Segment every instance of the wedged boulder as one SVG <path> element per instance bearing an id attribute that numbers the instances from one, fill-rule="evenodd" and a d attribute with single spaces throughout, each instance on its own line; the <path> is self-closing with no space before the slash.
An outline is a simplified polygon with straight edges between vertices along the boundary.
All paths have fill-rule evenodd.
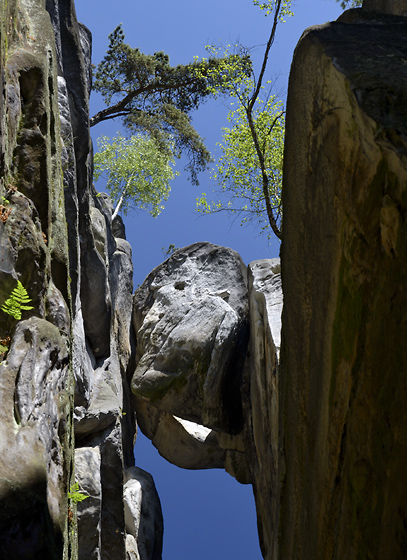
<path id="1" fill-rule="evenodd" d="M 195 470 L 200 469 L 223 468 L 240 483 L 247 484 L 251 482 L 251 469 L 246 456 L 243 433 L 233 435 L 213 430 L 204 426 L 169 414 L 145 402 L 141 399 L 136 398 L 137 418 L 138 424 L 143 433 L 148 437 L 159 452 L 161 456 L 171 463 L 181 468 Z"/>
<path id="2" fill-rule="evenodd" d="M 176 252 L 148 276 L 140 288 L 135 292 L 133 322 L 137 339 L 137 365 L 132 381 L 132 389 L 138 398 L 172 415 L 213 429 L 235 434 L 241 431 L 243 424 L 240 393 L 242 369 L 248 337 L 248 302 L 246 282 L 246 268 L 238 254 L 232 250 L 203 242 L 194 244 Z"/>

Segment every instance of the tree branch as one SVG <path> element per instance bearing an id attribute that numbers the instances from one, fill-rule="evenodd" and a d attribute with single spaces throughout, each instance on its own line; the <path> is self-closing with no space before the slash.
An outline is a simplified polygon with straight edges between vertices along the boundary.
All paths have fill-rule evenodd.
<path id="1" fill-rule="evenodd" d="M 126 108 L 132 101 L 136 97 L 143 94 L 147 96 L 152 93 L 155 93 L 177 89 L 181 86 L 185 86 L 192 85 L 198 82 L 199 78 L 187 80 L 182 82 L 183 83 L 169 84 L 170 85 L 159 83 L 155 81 L 144 87 L 139 88 L 129 93 L 121 100 L 115 104 L 100 111 L 93 116 L 90 120 L 90 128 L 101 122 L 119 116 L 120 113 L 126 110 Z M 128 110 L 129 114 L 131 112 L 129 108 Z"/>
<path id="2" fill-rule="evenodd" d="M 262 185 L 266 206 L 267 215 L 269 220 L 270 225 L 274 233 L 278 239 L 281 239 L 281 231 L 277 224 L 270 201 L 270 195 L 268 185 L 269 181 L 268 176 L 266 170 L 263 152 L 261 151 L 257 134 L 255 128 L 252 116 L 252 113 L 249 107 L 246 111 L 249 126 L 256 151 L 259 160 L 262 176 Z"/>
<path id="3" fill-rule="evenodd" d="M 269 52 L 274 41 L 278 22 L 278 17 L 280 12 L 282 0 L 277 0 L 276 4 L 273 24 L 269 39 L 266 48 L 261 69 L 255 90 L 251 98 L 249 104 L 249 108 L 251 112 L 252 110 L 260 91 L 265 71 L 266 70 Z"/>

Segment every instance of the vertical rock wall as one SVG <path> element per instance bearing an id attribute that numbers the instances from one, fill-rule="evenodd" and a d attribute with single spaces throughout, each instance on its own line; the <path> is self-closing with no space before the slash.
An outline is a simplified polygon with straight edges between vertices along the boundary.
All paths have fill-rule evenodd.
<path id="1" fill-rule="evenodd" d="M 337 22 L 306 31 L 295 52 L 289 84 L 285 162 L 282 264 L 284 300 L 280 390 L 280 445 L 283 451 L 280 461 L 280 501 L 278 549 L 269 558 L 404 559 L 407 553 L 407 486 L 406 482 L 407 384 L 407 319 L 407 127 L 407 19 L 363 10 L 347 11 Z"/>
<path id="2" fill-rule="evenodd" d="M 70 558 L 158 560 L 161 556 L 162 520 L 159 500 L 150 475 L 134 467 L 135 421 L 128 379 L 135 350 L 131 324 L 132 282 L 131 247 L 120 232 L 114 236 L 109 198 L 97 195 L 92 185 L 92 151 L 88 121 L 88 100 L 91 84 L 91 33 L 77 22 L 73 0 L 11 0 L 0 5 L 1 24 L 0 185 L 0 302 L 2 306 L 19 280 L 28 292 L 32 309 L 23 311 L 21 321 L 0 310 L 1 363 L 0 368 L 0 557 L 26 559 Z M 149 523 L 140 520 L 140 508 L 151 503 L 151 515 Z M 74 482 L 86 499 L 77 503 L 74 493 Z M 74 457 L 74 430 L 77 449 Z"/>
<path id="3" fill-rule="evenodd" d="M 70 336 L 68 266 L 68 240 L 64 209 L 64 196 L 59 145 L 60 139 L 57 88 L 57 61 L 54 34 L 48 15 L 42 7 L 30 2 L 2 2 L 0 9 L 1 21 L 0 55 L 1 91 L 0 135 L 1 139 L 0 176 L 1 215 L 0 230 L 0 303 L 4 304 L 19 280 L 28 292 L 32 308 L 23 313 L 22 320 L 0 311 L 0 326 L 3 349 L 0 368 L 0 502 L 0 557 L 5 558 L 60 558 L 69 556 L 67 493 L 73 460 L 72 405 L 73 380 L 69 354 Z"/>

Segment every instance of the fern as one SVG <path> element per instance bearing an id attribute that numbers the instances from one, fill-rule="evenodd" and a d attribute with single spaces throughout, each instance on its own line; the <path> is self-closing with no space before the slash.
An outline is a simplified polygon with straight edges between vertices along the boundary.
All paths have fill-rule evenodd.
<path id="1" fill-rule="evenodd" d="M 85 495 L 84 493 L 80 491 L 78 482 L 77 482 L 72 486 L 71 486 L 70 490 L 68 493 L 68 497 L 72 502 L 77 503 L 82 501 L 88 498 L 90 496 Z"/>
<path id="2" fill-rule="evenodd" d="M 1 307 L 1 310 L 18 321 L 20 320 L 22 315 L 22 311 L 27 310 L 33 309 L 33 307 L 28 305 L 31 301 L 26 290 L 20 281 L 18 280 L 17 286 L 11 293 L 9 297 Z"/>

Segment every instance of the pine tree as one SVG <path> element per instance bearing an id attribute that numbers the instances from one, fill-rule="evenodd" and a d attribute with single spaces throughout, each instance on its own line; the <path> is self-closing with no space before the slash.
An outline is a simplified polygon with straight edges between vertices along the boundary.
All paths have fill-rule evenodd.
<path id="1" fill-rule="evenodd" d="M 249 75 L 251 71 L 251 61 L 249 55 L 232 54 L 225 58 L 208 58 L 200 61 L 196 58 L 190 64 L 171 66 L 168 55 L 160 51 L 148 56 L 124 42 L 125 37 L 121 24 L 109 36 L 109 47 L 104 58 L 96 68 L 93 89 L 101 93 L 108 106 L 90 118 L 90 126 L 94 126 L 100 122 L 119 117 L 131 134 L 138 132 L 155 139 L 160 150 L 170 156 L 179 157 L 182 152 L 190 159 L 187 167 L 193 183 L 197 183 L 197 174 L 206 168 L 211 156 L 202 139 L 192 125 L 190 113 L 208 98 L 228 93 L 228 88 L 223 87 L 225 80 L 229 82 L 239 75 Z"/>

